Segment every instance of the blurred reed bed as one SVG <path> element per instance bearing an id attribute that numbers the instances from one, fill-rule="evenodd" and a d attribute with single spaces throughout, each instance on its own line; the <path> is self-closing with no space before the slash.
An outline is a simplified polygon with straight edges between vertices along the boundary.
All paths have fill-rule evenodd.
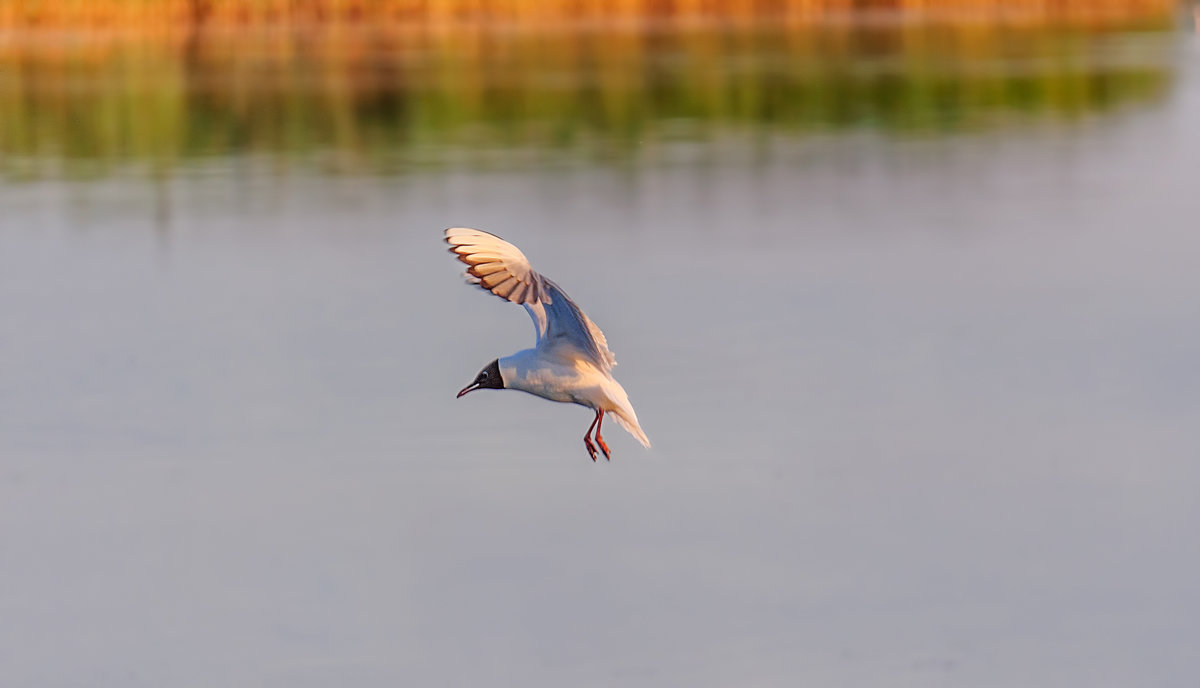
<path id="1" fill-rule="evenodd" d="M 174 30 L 187 25 L 240 26 L 304 22 L 416 23 L 426 25 L 476 23 L 509 23 L 523 26 L 570 25 L 589 22 L 679 20 L 718 17 L 726 21 L 757 20 L 767 16 L 788 22 L 824 21 L 835 15 L 899 12 L 952 16 L 959 20 L 1087 23 L 1094 24 L 1126 23 L 1138 19 L 1158 17 L 1173 10 L 1176 0 L 0 0 L 0 27 L 113 27 L 125 30 Z"/>
<path id="2" fill-rule="evenodd" d="M 1070 120 L 1127 104 L 1153 103 L 1169 91 L 1172 75 L 1163 44 L 1133 38 L 1170 26 L 1171 14 L 1162 3 L 1121 3 L 1144 9 L 1113 25 L 1106 20 L 1033 22 L 879 19 L 829 13 L 824 20 L 782 23 L 753 14 L 759 2 L 646 2 L 603 0 L 575 3 L 582 7 L 640 7 L 662 13 L 730 6 L 743 21 L 666 21 L 497 28 L 486 23 L 365 22 L 378 9 L 366 2 L 212 2 L 205 4 L 209 25 L 154 34 L 44 28 L 5 34 L 0 40 L 0 173 L 9 178 L 102 175 L 132 166 L 167 174 L 192 163 L 249 155 L 275 160 L 278 170 L 306 160 L 336 173 L 390 173 L 441 165 L 491 166 L 624 160 L 652 155 L 677 143 L 767 139 L 854 130 L 923 135 L 1005 126 L 1014 122 Z M 251 5 L 261 11 L 318 13 L 324 7 L 356 21 L 226 26 L 212 18 Z M 380 1 L 396 13 L 495 6 L 535 14 L 533 1 L 419 3 Z M 176 4 L 132 1 L 129 6 L 166 12 Z M 54 7 L 105 7 L 105 3 L 68 0 Z M 852 3 L 808 2 L 793 5 L 846 7 Z"/>

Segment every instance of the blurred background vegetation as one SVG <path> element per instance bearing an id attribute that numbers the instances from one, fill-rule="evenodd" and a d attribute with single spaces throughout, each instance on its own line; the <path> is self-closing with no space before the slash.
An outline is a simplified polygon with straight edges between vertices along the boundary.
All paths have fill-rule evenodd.
<path id="1" fill-rule="evenodd" d="M 11 180 L 48 176 L 91 177 L 133 167 L 169 174 L 185 165 L 235 155 L 264 156 L 281 164 L 308 162 L 333 172 L 387 173 L 460 163 L 506 166 L 576 160 L 621 161 L 671 144 L 747 137 L 761 141 L 856 130 L 904 136 L 983 130 L 1033 122 L 1067 122 L 1120 107 L 1152 104 L 1167 95 L 1173 78 L 1167 43 L 1145 39 L 1172 30 L 1182 8 L 1169 0 L 572 0 L 0 0 L 0 174 Z"/>

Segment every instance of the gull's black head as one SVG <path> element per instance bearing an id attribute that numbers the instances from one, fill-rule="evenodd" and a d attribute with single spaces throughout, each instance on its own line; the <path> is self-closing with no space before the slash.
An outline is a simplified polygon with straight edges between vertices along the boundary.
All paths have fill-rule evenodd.
<path id="1" fill-rule="evenodd" d="M 499 389 L 503 389 L 504 385 L 497 360 L 494 360 L 479 373 L 473 382 L 464 388 L 458 393 L 457 397 L 461 397 L 471 391 L 484 388 Z"/>

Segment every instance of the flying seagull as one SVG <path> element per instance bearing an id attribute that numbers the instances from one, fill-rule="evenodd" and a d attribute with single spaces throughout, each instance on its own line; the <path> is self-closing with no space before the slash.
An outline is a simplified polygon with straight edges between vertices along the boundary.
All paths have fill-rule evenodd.
<path id="1" fill-rule="evenodd" d="M 578 404 L 594 410 L 595 416 L 584 437 L 584 444 L 593 461 L 597 459 L 597 450 L 590 436 L 594 427 L 596 441 L 607 460 L 610 456 L 609 448 L 601 436 L 601 426 L 605 413 L 611 414 L 621 426 L 648 448 L 651 444 L 640 427 L 634 410 L 623 388 L 612 376 L 611 371 L 616 362 L 601 331 L 558 285 L 533 270 L 528 260 L 517 247 L 492 234 L 471 228 L 450 228 L 445 230 L 445 239 L 453 253 L 467 266 L 467 280 L 503 299 L 523 306 L 532 318 L 536 332 L 536 346 L 492 361 L 456 396 L 461 397 L 474 390 L 485 388 L 521 390 L 553 401 Z"/>

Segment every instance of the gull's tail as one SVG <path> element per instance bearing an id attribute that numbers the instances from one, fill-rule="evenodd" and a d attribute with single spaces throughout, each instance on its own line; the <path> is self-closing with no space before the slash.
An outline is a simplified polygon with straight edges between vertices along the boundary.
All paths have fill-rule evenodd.
<path id="1" fill-rule="evenodd" d="M 651 444 L 647 436 L 640 427 L 637 417 L 632 407 L 626 399 L 626 403 L 623 408 L 618 407 L 608 411 L 624 429 L 640 441 L 643 446 L 649 448 Z"/>

